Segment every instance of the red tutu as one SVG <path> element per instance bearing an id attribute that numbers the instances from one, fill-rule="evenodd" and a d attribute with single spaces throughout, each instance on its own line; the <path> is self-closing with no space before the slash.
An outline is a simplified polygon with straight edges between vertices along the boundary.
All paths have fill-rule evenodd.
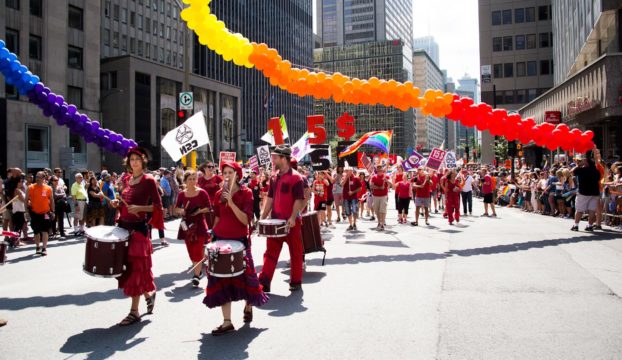
<path id="1" fill-rule="evenodd" d="M 150 292 L 156 290 L 152 269 L 152 262 L 151 255 L 153 251 L 150 239 L 138 231 L 130 231 L 128 254 L 126 270 L 121 276 L 117 278 L 118 282 L 118 287 L 123 290 L 124 294 L 129 297 L 140 296 L 146 292 Z"/>

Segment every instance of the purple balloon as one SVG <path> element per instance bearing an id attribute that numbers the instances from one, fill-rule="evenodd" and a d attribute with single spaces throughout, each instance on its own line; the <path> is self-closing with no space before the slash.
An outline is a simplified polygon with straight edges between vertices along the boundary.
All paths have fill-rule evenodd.
<path id="1" fill-rule="evenodd" d="M 95 131 L 100 128 L 100 123 L 97 121 L 91 121 L 91 128 Z"/>
<path id="2" fill-rule="evenodd" d="M 51 111 L 47 108 L 43 109 L 43 115 L 46 117 L 50 117 L 52 115 Z"/>
<path id="3" fill-rule="evenodd" d="M 53 93 L 49 93 L 47 96 L 47 101 L 50 103 L 55 103 L 56 99 L 56 95 Z"/>
<path id="4" fill-rule="evenodd" d="M 131 144 L 130 140 L 123 138 L 121 141 L 123 147 L 127 149 L 128 148 L 132 145 Z"/>
<path id="5" fill-rule="evenodd" d="M 50 88 L 46 87 L 45 86 L 42 92 L 42 93 L 46 95 L 46 96 L 51 93 L 51 92 Z"/>
<path id="6" fill-rule="evenodd" d="M 77 107 L 75 105 L 71 104 L 67 106 L 68 109 L 68 113 L 72 115 L 77 113 Z"/>
<path id="7" fill-rule="evenodd" d="M 62 114 L 66 114 L 68 112 L 68 108 L 66 104 L 62 104 L 61 107 L 60 111 Z"/>
<path id="8" fill-rule="evenodd" d="M 42 93 L 44 89 L 44 84 L 40 82 L 36 84 L 34 88 L 34 91 L 38 94 Z"/>
<path id="9" fill-rule="evenodd" d="M 52 113 L 55 114 L 60 112 L 60 106 L 58 104 L 54 103 L 53 103 L 51 104 L 50 104 L 49 108 Z"/>
<path id="10" fill-rule="evenodd" d="M 57 95 L 56 99 L 56 103 L 60 106 L 63 105 L 64 101 L 64 97 L 61 95 Z"/>
<path id="11" fill-rule="evenodd" d="M 86 123 L 90 121 L 89 117 L 85 114 L 80 114 L 80 120 L 81 122 Z"/>
<path id="12" fill-rule="evenodd" d="M 99 137 L 103 137 L 105 134 L 104 130 L 100 128 L 99 127 L 96 131 L 97 136 Z"/>

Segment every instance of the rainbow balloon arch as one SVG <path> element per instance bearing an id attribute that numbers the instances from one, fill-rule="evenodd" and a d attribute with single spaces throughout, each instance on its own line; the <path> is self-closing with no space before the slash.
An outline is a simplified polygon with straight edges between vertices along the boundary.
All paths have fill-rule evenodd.
<path id="1" fill-rule="evenodd" d="M 594 147 L 592 131 L 571 130 L 566 124 L 555 125 L 548 123 L 537 124 L 532 118 L 522 119 L 519 114 L 510 114 L 504 109 L 494 109 L 486 103 L 475 104 L 472 99 L 428 88 L 424 93 L 411 82 L 400 83 L 394 80 L 383 80 L 375 77 L 365 80 L 349 77 L 339 73 L 328 74 L 295 67 L 288 61 L 282 59 L 277 50 L 270 48 L 265 44 L 251 42 L 241 34 L 230 32 L 224 23 L 211 13 L 209 6 L 210 0 L 183 0 L 189 7 L 182 10 L 181 17 L 196 34 L 199 42 L 217 53 L 226 61 L 233 61 L 235 65 L 259 69 L 272 85 L 297 96 L 312 96 L 316 99 L 331 99 L 338 103 L 392 106 L 403 111 L 413 108 L 419 109 L 423 115 L 431 115 L 457 121 L 468 127 L 475 127 L 481 131 L 488 130 L 493 136 L 501 136 L 510 141 L 518 140 L 525 145 L 533 141 L 537 146 L 543 146 L 551 150 L 561 148 L 566 151 L 586 152 Z M 54 118 L 57 124 L 68 127 L 70 131 L 83 137 L 86 142 L 95 144 L 104 150 L 124 156 L 131 147 L 137 146 L 136 142 L 110 130 L 102 128 L 100 123 L 79 112 L 75 104 L 68 104 L 62 96 L 54 93 L 33 74 L 6 47 L 4 41 L 0 40 L 0 71 L 4 75 L 6 84 L 15 86 L 21 95 L 27 95 L 30 101 L 40 108 L 44 116 Z"/>

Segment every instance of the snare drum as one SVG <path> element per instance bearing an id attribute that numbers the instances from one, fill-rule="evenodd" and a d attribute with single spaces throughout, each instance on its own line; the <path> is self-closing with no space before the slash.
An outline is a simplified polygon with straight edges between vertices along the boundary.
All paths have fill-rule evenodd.
<path id="1" fill-rule="evenodd" d="M 245 247 L 240 241 L 226 240 L 218 240 L 213 242 L 212 242 L 206 246 L 206 257 L 208 260 L 208 273 L 213 276 L 225 278 L 238 276 L 244 272 L 246 267 L 246 263 L 244 259 L 244 253 Z M 232 252 L 225 253 L 221 253 L 221 248 L 225 247 L 230 247 Z"/>
<path id="2" fill-rule="evenodd" d="M 287 236 L 289 232 L 289 228 L 285 220 L 277 219 L 264 219 L 257 222 L 258 235 L 260 236 L 277 238 L 278 237 L 283 237 Z"/>
<path id="3" fill-rule="evenodd" d="M 6 255 L 8 244 L 8 243 L 4 241 L 0 241 L 0 265 L 4 265 L 4 264 L 6 260 Z"/>
<path id="4" fill-rule="evenodd" d="M 129 243 L 129 232 L 123 228 L 112 226 L 96 226 L 87 229 L 85 233 L 86 237 L 86 242 L 85 259 L 83 267 L 84 272 L 92 276 L 108 278 L 117 277 L 121 275 L 125 269 Z"/>
<path id="5" fill-rule="evenodd" d="M 302 238 L 304 250 L 305 254 L 314 252 L 319 251 L 325 251 L 323 247 L 323 242 L 321 238 L 319 221 L 317 216 L 317 212 L 313 212 L 307 213 L 302 215 Z"/>

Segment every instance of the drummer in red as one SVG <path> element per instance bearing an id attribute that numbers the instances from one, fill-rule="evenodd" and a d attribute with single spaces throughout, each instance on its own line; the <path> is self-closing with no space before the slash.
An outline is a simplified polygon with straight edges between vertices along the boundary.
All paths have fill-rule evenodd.
<path id="1" fill-rule="evenodd" d="M 158 190 L 158 185 L 153 176 L 143 173 L 147 166 L 147 152 L 138 146 L 129 150 L 125 160 L 128 173 L 121 180 L 121 187 L 120 192 L 122 201 L 114 200 L 110 203 L 115 207 L 119 207 L 120 213 L 118 221 L 118 225 L 130 232 L 126 270 L 118 279 L 119 287 L 123 289 L 124 294 L 132 298 L 130 312 L 118 325 L 125 326 L 140 321 L 139 305 L 140 295 L 144 296 L 147 306 L 147 313 L 152 314 L 155 305 L 156 288 L 152 271 L 152 262 L 151 255 L 153 251 L 150 238 L 149 225 L 157 229 L 164 229 L 162 202 Z M 152 213 L 151 220 L 147 223 L 147 213 Z"/>
<path id="2" fill-rule="evenodd" d="M 278 171 L 277 176 L 272 179 L 266 202 L 262 212 L 262 219 L 266 219 L 271 212 L 273 219 L 286 220 L 289 227 L 288 236 L 276 238 L 268 237 L 266 251 L 264 255 L 264 264 L 259 279 L 264 288 L 264 292 L 270 292 L 270 285 L 284 241 L 288 244 L 291 262 L 290 291 L 296 291 L 301 289 L 303 267 L 302 260 L 303 251 L 302 246 L 301 220 L 299 214 L 305 203 L 303 177 L 295 170 L 291 169 L 290 165 L 291 149 L 289 145 L 277 145 L 272 152 L 272 164 Z"/>
<path id="3" fill-rule="evenodd" d="M 235 162 L 223 162 L 221 165 L 223 174 L 230 186 L 224 187 L 215 194 L 217 201 L 214 207 L 215 216 L 215 224 L 213 230 L 215 240 L 222 240 L 239 241 L 245 246 L 245 252 L 244 259 L 247 267 L 243 273 L 235 277 L 218 277 L 208 274 L 208 283 L 203 303 L 210 308 L 221 306 L 223 317 L 223 323 L 212 331 L 212 335 L 220 335 L 235 330 L 231 320 L 231 301 L 246 300 L 244 311 L 244 322 L 252 322 L 252 306 L 260 306 L 266 303 L 268 299 L 261 287 L 255 271 L 252 255 L 249 231 L 250 225 L 253 218 L 253 194 L 249 188 L 239 183 L 242 176 L 242 168 Z"/>
<path id="4" fill-rule="evenodd" d="M 184 175 L 185 190 L 178 195 L 177 202 L 175 208 L 175 213 L 183 218 L 178 231 L 178 239 L 184 240 L 191 261 L 193 265 L 194 273 L 192 280 L 193 286 L 198 286 L 202 275 L 200 263 L 204 261 L 204 245 L 208 239 L 208 228 L 207 223 L 203 214 L 207 213 L 211 209 L 210 199 L 206 191 L 196 186 L 197 182 L 197 175 L 195 171 L 191 170 L 187 170 Z"/>

